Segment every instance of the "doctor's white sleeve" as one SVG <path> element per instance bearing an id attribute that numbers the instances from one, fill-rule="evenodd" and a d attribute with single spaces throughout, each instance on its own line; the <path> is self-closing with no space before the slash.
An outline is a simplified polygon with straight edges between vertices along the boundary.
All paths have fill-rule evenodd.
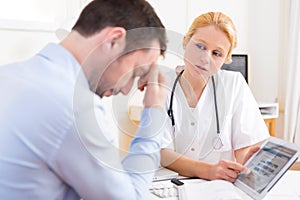
<path id="1" fill-rule="evenodd" d="M 233 125 L 232 132 L 233 138 L 232 140 L 234 149 L 238 149 L 261 142 L 269 137 L 269 133 L 266 125 L 261 114 L 257 103 L 249 87 L 241 75 L 237 77 L 239 78 L 240 86 L 237 91 L 235 105 L 235 110 L 233 114 L 233 120 L 232 118 Z"/>

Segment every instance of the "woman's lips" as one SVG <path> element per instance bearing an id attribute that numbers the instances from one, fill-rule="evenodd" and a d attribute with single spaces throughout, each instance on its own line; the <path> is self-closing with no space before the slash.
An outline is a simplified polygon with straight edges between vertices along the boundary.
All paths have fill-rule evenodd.
<path id="1" fill-rule="evenodd" d="M 197 65 L 194 65 L 201 70 L 205 71 L 209 71 L 207 69 L 201 66 Z"/>

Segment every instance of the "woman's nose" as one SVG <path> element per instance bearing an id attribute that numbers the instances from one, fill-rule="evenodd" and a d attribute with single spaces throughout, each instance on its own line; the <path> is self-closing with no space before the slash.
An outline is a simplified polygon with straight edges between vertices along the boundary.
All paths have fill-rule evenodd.
<path id="1" fill-rule="evenodd" d="M 199 61 L 200 59 L 201 64 L 205 65 L 210 63 L 211 57 L 209 56 L 209 52 L 208 51 L 204 51 L 204 50 L 200 52 Z"/>

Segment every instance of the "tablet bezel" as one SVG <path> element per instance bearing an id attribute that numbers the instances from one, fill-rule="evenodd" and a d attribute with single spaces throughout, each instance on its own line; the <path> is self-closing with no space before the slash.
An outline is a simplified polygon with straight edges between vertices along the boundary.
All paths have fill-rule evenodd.
<path id="1" fill-rule="evenodd" d="M 296 151 L 296 152 L 289 160 L 279 171 L 260 193 L 255 190 L 239 179 L 240 175 L 238 177 L 234 183 L 234 185 L 246 193 L 251 197 L 257 200 L 259 200 L 266 196 L 266 195 L 272 188 L 277 182 L 285 173 L 294 163 L 298 158 L 300 151 L 300 146 L 281 139 L 274 137 L 270 137 L 261 145 L 261 149 L 251 156 L 251 157 L 245 164 L 246 167 L 249 167 L 249 164 L 256 158 L 257 154 L 258 154 L 263 151 L 263 147 L 269 142 L 273 143 L 292 150 Z"/>

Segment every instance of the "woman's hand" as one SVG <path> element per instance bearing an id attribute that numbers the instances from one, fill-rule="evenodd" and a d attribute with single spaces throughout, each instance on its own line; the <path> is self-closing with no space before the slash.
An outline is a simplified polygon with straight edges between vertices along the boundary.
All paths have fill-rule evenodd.
<path id="1" fill-rule="evenodd" d="M 245 164 L 248 159 L 256 152 L 260 149 L 260 146 L 258 145 L 252 145 L 254 146 L 249 146 L 241 149 L 235 150 L 235 155 L 237 162 L 242 163 L 240 164 Z"/>
<path id="2" fill-rule="evenodd" d="M 241 161 L 242 164 L 245 164 L 248 159 L 255 153 L 260 149 L 260 146 L 259 146 L 255 145 L 257 146 L 252 146 L 248 148 L 248 151 L 244 157 L 244 160 Z"/>
<path id="3" fill-rule="evenodd" d="M 230 182 L 234 182 L 236 179 L 239 173 L 242 172 L 248 173 L 251 171 L 244 166 L 236 162 L 229 161 L 225 160 L 220 160 L 219 163 L 212 165 L 212 166 L 209 172 L 209 179 L 212 180 L 220 179 L 222 180 L 226 180 Z"/>

